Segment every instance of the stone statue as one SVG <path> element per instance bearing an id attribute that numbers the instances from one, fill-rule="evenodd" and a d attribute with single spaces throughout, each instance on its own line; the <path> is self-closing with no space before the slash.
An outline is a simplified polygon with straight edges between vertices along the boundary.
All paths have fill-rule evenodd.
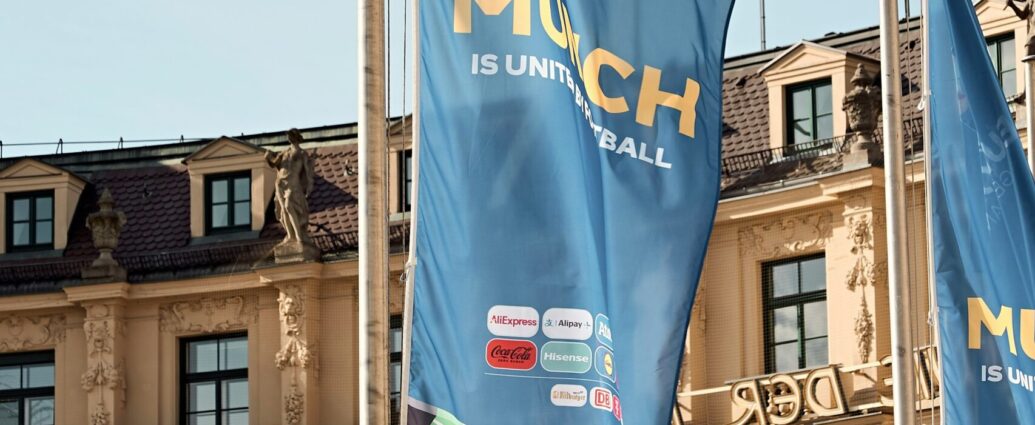
<path id="1" fill-rule="evenodd" d="M 285 229 L 286 235 L 283 241 L 274 248 L 276 263 L 285 263 L 316 260 L 319 256 L 319 251 L 313 243 L 308 233 L 309 210 L 307 198 L 313 189 L 315 175 L 312 160 L 308 154 L 300 145 L 304 141 L 300 132 L 296 129 L 292 129 L 287 132 L 290 148 L 276 154 L 267 151 L 265 158 L 268 164 L 278 171 L 275 186 L 275 200 L 278 220 Z"/>
<path id="2" fill-rule="evenodd" d="M 1033 13 L 1033 4 L 1035 0 L 1007 0 L 1007 4 L 1019 18 L 1026 21 L 1027 27 L 1028 40 L 1025 45 L 1026 48 L 1025 57 L 1021 60 L 1026 62 L 1035 59 L 1035 13 Z"/>
<path id="3" fill-rule="evenodd" d="M 100 255 L 92 264 L 82 271 L 82 278 L 87 279 L 98 279 L 125 280 L 126 272 L 113 257 L 112 253 L 117 246 L 119 237 L 123 227 L 127 221 L 125 214 L 114 209 L 114 201 L 109 190 L 105 188 L 98 201 L 100 210 L 89 215 L 86 220 L 86 226 L 91 230 L 95 248 L 99 251 Z"/>
<path id="4" fill-rule="evenodd" d="M 846 165 L 861 165 L 869 166 L 871 160 L 875 158 L 879 153 L 873 137 L 878 125 L 878 118 L 881 112 L 881 94 L 880 87 L 874 84 L 873 76 L 860 64 L 851 80 L 852 89 L 845 96 L 843 108 L 847 115 L 848 123 L 852 131 L 850 151 L 845 160 Z"/>

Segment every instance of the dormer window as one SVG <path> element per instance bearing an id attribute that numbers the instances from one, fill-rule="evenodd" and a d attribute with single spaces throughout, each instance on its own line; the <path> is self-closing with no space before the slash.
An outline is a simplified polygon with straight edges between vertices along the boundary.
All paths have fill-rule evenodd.
<path id="1" fill-rule="evenodd" d="M 227 232 L 246 231 L 251 229 L 251 179 L 250 172 L 206 176 L 206 229 L 208 234 Z"/>
<path id="2" fill-rule="evenodd" d="M 1017 71 L 1015 38 L 1013 32 L 1007 35 L 991 38 L 986 41 L 988 50 L 993 66 L 996 75 L 1005 96 L 1008 98 L 1017 94 Z"/>
<path id="3" fill-rule="evenodd" d="M 800 144 L 820 140 L 828 139 L 833 137 L 833 109 L 831 81 L 828 79 L 793 85 L 787 88 L 787 115 L 788 121 L 787 125 L 788 133 L 787 137 L 788 145 Z"/>
<path id="4" fill-rule="evenodd" d="M 7 245 L 11 251 L 49 250 L 54 248 L 54 191 L 41 191 L 26 193 L 8 193 L 7 198 Z"/>

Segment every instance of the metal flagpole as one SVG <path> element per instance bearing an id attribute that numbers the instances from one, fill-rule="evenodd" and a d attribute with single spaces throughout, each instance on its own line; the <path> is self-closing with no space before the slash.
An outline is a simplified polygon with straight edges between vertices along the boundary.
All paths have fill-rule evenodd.
<path id="1" fill-rule="evenodd" d="M 384 4 L 382 0 L 359 0 L 358 20 L 359 114 L 359 290 L 359 417 L 361 425 L 387 425 L 390 419 L 388 344 L 388 255 L 387 232 L 388 228 L 387 193 L 388 188 L 386 126 L 384 16 Z"/>
<path id="2" fill-rule="evenodd" d="M 930 34 L 929 19 L 930 7 L 929 0 L 921 0 L 922 16 L 922 76 L 923 138 L 925 193 L 925 206 L 926 240 L 927 247 L 926 252 L 928 294 L 929 304 L 929 328 L 933 335 L 932 339 L 936 348 L 937 361 L 940 362 L 941 350 L 940 332 L 938 312 L 936 279 L 934 264 L 934 253 L 932 195 L 931 181 L 932 169 L 931 142 L 932 144 L 931 117 L 930 54 Z M 939 387 L 943 381 L 942 368 L 938 367 L 938 379 Z M 939 415 L 941 424 L 945 424 L 945 412 L 944 406 Z"/>
<path id="3" fill-rule="evenodd" d="M 761 51 L 766 50 L 766 15 L 765 0 L 760 0 L 760 25 L 761 47 Z"/>
<path id="4" fill-rule="evenodd" d="M 1026 136 L 1028 143 L 1027 158 L 1029 167 L 1035 174 L 1035 147 L 1032 142 L 1035 138 L 1033 138 L 1033 122 L 1035 122 L 1035 92 L 1032 91 L 1035 89 L 1035 82 L 1032 81 L 1035 79 L 1035 57 L 1029 56 L 1022 59 L 1024 64 L 1026 81 L 1025 90 L 1026 122 Z"/>
<path id="5" fill-rule="evenodd" d="M 886 196 L 889 279 L 892 347 L 892 364 L 894 411 L 894 422 L 898 425 L 913 425 L 915 414 L 915 378 L 914 374 L 912 332 L 909 322 L 910 293 L 906 260 L 908 253 L 905 226 L 905 211 L 904 146 L 902 138 L 901 83 L 898 5 L 897 0 L 880 0 L 880 29 L 883 113 L 885 185 Z"/>
<path id="6" fill-rule="evenodd" d="M 402 373 L 400 412 L 400 425 L 407 425 L 408 419 L 411 347 L 415 267 L 417 262 L 416 249 L 417 212 L 419 207 L 418 194 L 419 190 L 420 148 L 420 101 L 420 66 L 421 48 L 419 30 L 420 15 L 419 10 L 421 0 L 413 0 L 414 39 L 414 67 L 413 116 L 411 120 L 412 154 L 411 205 L 410 218 L 409 253 L 406 268 L 403 332 Z"/>

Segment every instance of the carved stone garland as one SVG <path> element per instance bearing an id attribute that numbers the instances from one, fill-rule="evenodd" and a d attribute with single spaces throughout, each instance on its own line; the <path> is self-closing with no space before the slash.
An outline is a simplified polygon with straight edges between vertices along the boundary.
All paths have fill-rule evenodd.
<path id="1" fill-rule="evenodd" d="M 212 333 L 245 328 L 256 321 L 258 313 L 257 304 L 255 297 L 232 296 L 224 298 L 205 298 L 162 305 L 159 310 L 160 314 L 160 330 L 164 332 L 179 333 Z"/>
<path id="2" fill-rule="evenodd" d="M 857 339 L 858 353 L 862 362 L 868 361 L 872 352 L 875 328 L 872 314 L 869 310 L 864 289 L 867 286 L 874 286 L 883 281 L 886 271 L 886 263 L 873 261 L 870 257 L 873 252 L 873 234 L 874 228 L 868 215 L 857 215 L 847 219 L 846 224 L 849 230 L 848 238 L 852 241 L 851 253 L 855 256 L 855 261 L 853 266 L 846 275 L 846 287 L 853 292 L 860 288 L 861 306 L 854 320 L 854 329 Z"/>
<path id="3" fill-rule="evenodd" d="M 832 214 L 828 211 L 819 213 L 790 217 L 763 224 L 741 227 L 738 232 L 739 246 L 742 255 L 747 254 L 757 255 L 762 258 L 772 258 L 789 254 L 794 254 L 825 247 L 832 233 Z"/>
<path id="4" fill-rule="evenodd" d="M 120 350 L 116 346 L 116 338 L 123 332 L 117 319 L 121 312 L 121 306 L 102 304 L 86 305 L 87 316 L 83 326 L 86 335 L 87 351 L 87 369 L 81 378 L 81 385 L 94 405 L 90 410 L 90 425 L 109 425 L 113 420 L 113 414 L 106 400 L 107 393 L 114 404 L 116 397 L 120 403 L 125 403 L 125 382 Z"/>
<path id="5" fill-rule="evenodd" d="M 14 352 L 53 347 L 56 344 L 64 341 L 65 335 L 66 320 L 64 315 L 41 315 L 39 316 L 10 316 L 0 319 L 0 352 Z"/>
<path id="6" fill-rule="evenodd" d="M 280 287 L 280 293 L 278 300 L 281 324 L 283 345 L 276 355 L 275 360 L 276 366 L 283 371 L 290 369 L 290 389 L 284 397 L 284 419 L 287 424 L 297 425 L 305 423 L 305 383 L 300 390 L 300 381 L 316 378 L 316 355 L 315 344 L 309 343 L 306 327 L 307 315 L 305 289 L 298 285 L 285 285 Z"/>

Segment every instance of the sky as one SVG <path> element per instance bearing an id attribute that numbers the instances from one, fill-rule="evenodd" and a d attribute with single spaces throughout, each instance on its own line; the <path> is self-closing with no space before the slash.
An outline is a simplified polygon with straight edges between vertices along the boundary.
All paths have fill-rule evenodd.
<path id="1" fill-rule="evenodd" d="M 107 0 L 99 3 L 76 0 L 8 1 L 0 11 L 0 141 L 4 141 L 3 157 L 53 153 L 56 146 L 10 146 L 17 143 L 69 141 L 205 138 L 354 122 L 357 116 L 357 0 Z M 878 24 L 878 0 L 767 0 L 767 47 L 785 46 L 832 32 L 845 32 Z M 405 32 L 413 18 L 409 0 L 387 0 L 391 12 L 390 45 L 390 84 L 393 116 L 412 111 L 412 86 L 403 84 L 412 74 L 412 31 Z M 759 0 L 740 0 L 733 11 L 726 54 L 731 57 L 759 50 Z M 114 144 L 66 146 L 65 151 L 114 148 Z M 911 16 L 919 13 L 919 0 L 911 0 Z M 904 3 L 899 14 L 906 17 Z"/>

